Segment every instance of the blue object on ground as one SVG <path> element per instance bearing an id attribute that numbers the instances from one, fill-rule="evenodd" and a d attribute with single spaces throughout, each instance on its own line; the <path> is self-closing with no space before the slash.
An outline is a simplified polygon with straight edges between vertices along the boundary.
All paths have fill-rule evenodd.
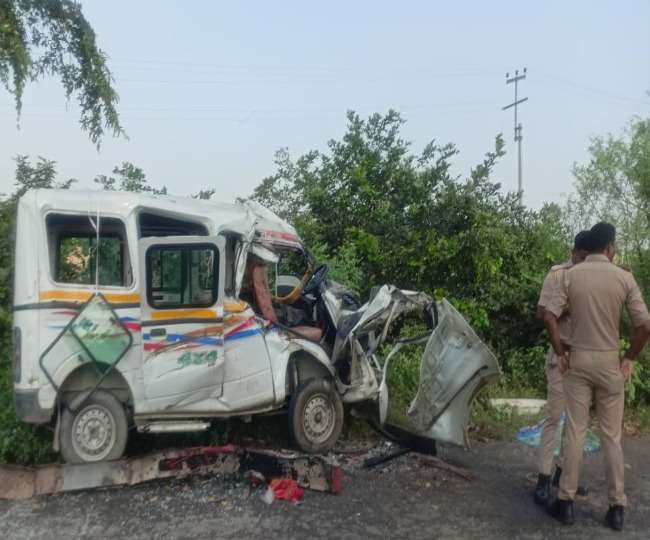
<path id="1" fill-rule="evenodd" d="M 516 440 L 526 445 L 534 448 L 538 448 L 540 444 L 544 420 L 535 425 L 522 427 L 516 434 Z M 600 439 L 589 429 L 585 439 L 584 452 L 588 454 L 595 453 L 599 451 L 601 447 Z M 563 414 L 558 428 L 556 434 L 554 452 L 556 456 L 560 454 L 561 438 L 564 430 L 565 418 L 565 414 Z"/>

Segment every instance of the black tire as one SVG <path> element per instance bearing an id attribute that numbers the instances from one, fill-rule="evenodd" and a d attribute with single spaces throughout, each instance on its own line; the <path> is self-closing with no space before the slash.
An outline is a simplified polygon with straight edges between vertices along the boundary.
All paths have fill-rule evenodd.
<path id="1" fill-rule="evenodd" d="M 128 436 L 128 425 L 126 412 L 124 406 L 113 394 L 98 389 L 77 411 L 71 412 L 64 404 L 61 418 L 60 431 L 60 449 L 63 459 L 68 463 L 85 463 L 107 461 L 119 459 L 123 455 Z"/>
<path id="2" fill-rule="evenodd" d="M 334 385 L 330 381 L 322 379 L 312 379 L 299 386 L 291 397 L 289 407 L 289 433 L 294 443 L 304 452 L 314 454 L 326 453 L 335 445 L 341 433 L 344 419 L 344 413 L 342 401 Z"/>

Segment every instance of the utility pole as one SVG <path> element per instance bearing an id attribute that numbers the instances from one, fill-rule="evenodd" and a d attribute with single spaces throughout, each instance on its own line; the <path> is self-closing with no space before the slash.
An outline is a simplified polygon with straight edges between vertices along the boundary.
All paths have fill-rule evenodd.
<path id="1" fill-rule="evenodd" d="M 510 77 L 509 73 L 506 73 L 506 84 L 514 83 L 514 102 L 502 108 L 504 111 L 514 106 L 514 140 L 518 145 L 518 191 L 520 202 L 523 198 L 522 165 L 522 150 L 521 146 L 522 138 L 522 124 L 518 122 L 517 109 L 518 105 L 528 100 L 528 97 L 518 99 L 518 81 L 526 79 L 526 69 L 524 66 L 522 75 L 517 69 L 514 76 Z"/>

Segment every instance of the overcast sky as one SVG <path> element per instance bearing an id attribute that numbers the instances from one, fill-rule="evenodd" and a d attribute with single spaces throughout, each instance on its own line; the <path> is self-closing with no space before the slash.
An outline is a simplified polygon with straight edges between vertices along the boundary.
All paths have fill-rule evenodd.
<path id="1" fill-rule="evenodd" d="M 502 112 L 501 107 L 513 100 L 513 86 L 505 84 L 505 72 L 526 66 L 529 72 L 519 91 L 530 100 L 522 106 L 525 203 L 537 208 L 545 201 L 560 201 L 571 188 L 571 164 L 585 160 L 590 135 L 619 132 L 634 115 L 650 117 L 650 1 L 449 2 L 427 1 L 234 2 L 86 0 L 82 7 L 109 59 L 120 98 L 119 111 L 130 140 L 106 138 L 99 153 L 80 129 L 75 104 L 67 106 L 59 82 L 47 80 L 26 89 L 23 114 L 18 131 L 12 96 L 0 88 L 0 192 L 12 191 L 15 154 L 41 156 L 58 161 L 59 178 L 78 177 L 81 187 L 93 187 L 92 179 L 126 160 L 142 167 L 153 185 L 166 185 L 172 194 L 187 194 L 213 186 L 224 201 L 249 194 L 261 179 L 274 171 L 273 154 L 285 145 L 295 157 L 311 149 L 324 149 L 327 141 L 345 133 L 345 110 L 352 109 L 364 115 L 396 108 L 407 121 L 403 134 L 418 152 L 428 141 L 453 142 L 461 152 L 454 160 L 454 171 L 464 177 L 492 146 L 495 134 L 504 133 L 507 153 L 494 174 L 506 190 L 515 190 L 517 181 L 512 111 Z"/>

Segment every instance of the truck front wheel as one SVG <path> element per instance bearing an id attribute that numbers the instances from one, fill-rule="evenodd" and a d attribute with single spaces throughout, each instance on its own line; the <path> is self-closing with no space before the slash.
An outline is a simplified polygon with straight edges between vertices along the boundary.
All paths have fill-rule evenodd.
<path id="1" fill-rule="evenodd" d="M 343 424 L 344 414 L 342 401 L 335 387 L 329 381 L 321 379 L 312 379 L 299 386 L 291 397 L 289 408 L 289 429 L 292 439 L 299 448 L 308 453 L 325 453 L 333 447 L 339 438 Z"/>
<path id="2" fill-rule="evenodd" d="M 109 392 L 97 390 L 76 411 L 72 412 L 64 405 L 62 413 L 60 428 L 60 447 L 62 456 L 67 463 L 84 463 L 115 460 L 121 458 L 126 445 L 128 434 L 128 426 L 125 408 L 119 400 Z"/>

